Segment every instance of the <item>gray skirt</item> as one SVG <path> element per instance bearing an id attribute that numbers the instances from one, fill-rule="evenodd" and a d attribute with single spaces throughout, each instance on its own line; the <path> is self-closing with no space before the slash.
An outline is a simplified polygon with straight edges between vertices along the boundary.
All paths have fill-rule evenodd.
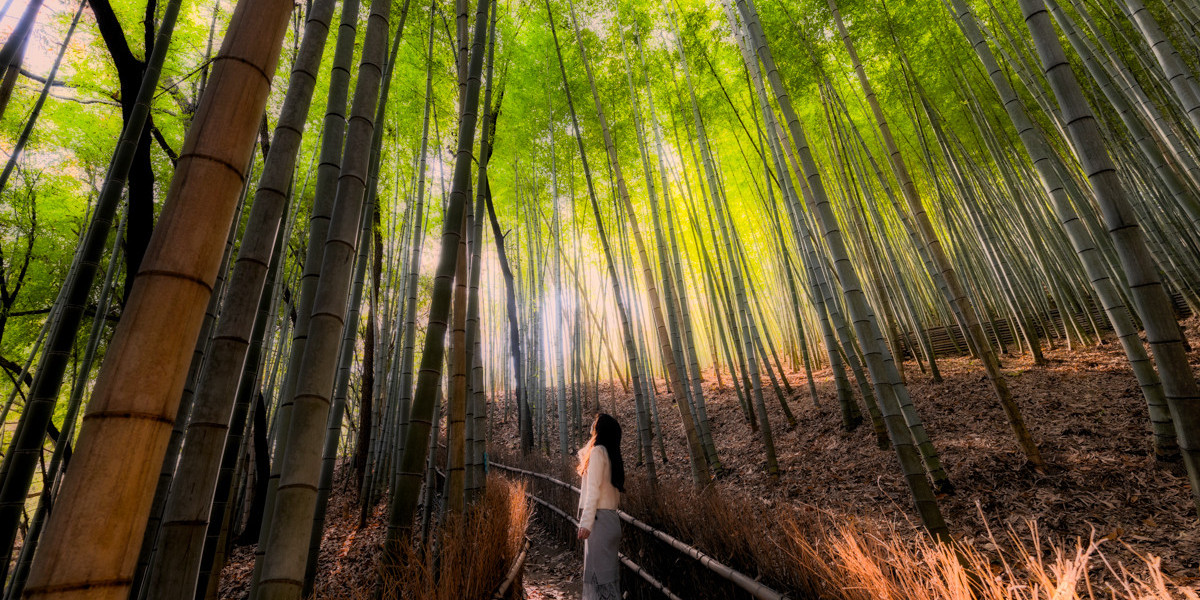
<path id="1" fill-rule="evenodd" d="M 617 600 L 621 599 L 620 586 L 620 564 L 618 553 L 621 534 L 621 522 L 616 510 L 598 510 L 591 532 L 584 545 L 584 572 L 582 600 Z"/>

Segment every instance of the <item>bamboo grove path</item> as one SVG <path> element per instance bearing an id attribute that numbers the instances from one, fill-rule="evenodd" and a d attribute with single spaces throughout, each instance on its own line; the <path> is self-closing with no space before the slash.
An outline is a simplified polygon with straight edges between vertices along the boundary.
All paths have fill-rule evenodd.
<path id="1" fill-rule="evenodd" d="M 683 569 L 690 575 L 695 571 L 707 570 L 715 581 L 704 581 L 701 585 L 726 583 L 734 594 L 727 597 L 755 598 L 759 600 L 789 600 L 789 596 L 773 590 L 754 578 L 725 565 L 713 557 L 648 524 L 619 509 L 619 516 L 629 530 L 653 537 L 666 546 L 674 550 L 679 557 L 703 569 Z M 619 556 L 626 572 L 634 576 L 625 580 L 640 578 L 646 586 L 658 592 L 657 597 L 678 600 L 687 595 L 678 595 L 670 589 L 664 581 L 669 572 L 656 573 L 636 562 L 623 551 Z M 491 466 L 519 478 L 534 479 L 551 484 L 566 493 L 566 498 L 578 500 L 579 488 L 548 475 L 492 462 Z M 539 507 L 539 514 L 552 515 L 570 526 L 571 532 L 579 525 L 577 520 L 562 508 L 563 495 L 558 495 L 556 503 L 532 492 L 527 492 L 527 496 Z M 677 573 L 682 569 L 669 570 Z M 634 556 L 640 560 L 642 556 Z"/>
<path id="2" fill-rule="evenodd" d="M 582 555 L 579 550 L 553 534 L 545 525 L 535 519 L 529 530 L 530 548 L 521 578 L 526 600 L 575 600 L 581 596 L 582 580 Z"/>

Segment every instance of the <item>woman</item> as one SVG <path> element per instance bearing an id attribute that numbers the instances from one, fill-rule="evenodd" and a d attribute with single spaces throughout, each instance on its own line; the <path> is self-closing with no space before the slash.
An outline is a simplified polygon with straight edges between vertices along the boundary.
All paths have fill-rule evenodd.
<path id="1" fill-rule="evenodd" d="M 620 567 L 618 552 L 621 530 L 620 520 L 617 513 L 621 493 L 624 489 L 625 472 L 620 449 L 621 427 L 614 417 L 601 413 L 593 421 L 591 438 L 579 453 L 580 463 L 578 471 L 582 478 L 579 508 L 581 512 L 579 523 L 578 538 L 585 541 L 584 552 L 584 575 L 582 600 L 619 600 L 621 596 L 619 583 Z"/>

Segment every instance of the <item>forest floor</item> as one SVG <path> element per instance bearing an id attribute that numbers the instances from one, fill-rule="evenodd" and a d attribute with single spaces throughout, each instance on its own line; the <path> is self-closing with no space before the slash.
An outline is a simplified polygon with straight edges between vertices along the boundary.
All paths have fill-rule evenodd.
<path id="1" fill-rule="evenodd" d="M 387 504 L 381 503 L 376 506 L 364 527 L 358 527 L 360 509 L 350 470 L 339 464 L 327 510 L 327 517 L 317 569 L 318 576 L 314 589 L 314 598 L 369 599 L 378 578 L 379 554 L 383 544 L 386 531 Z M 241 600 L 248 597 L 254 564 L 254 544 L 235 547 L 222 573 L 218 597 L 223 600 Z"/>
<path id="2" fill-rule="evenodd" d="M 1200 583 L 1200 528 L 1184 475 L 1154 460 L 1146 404 L 1118 344 L 1111 340 L 1099 347 L 1046 350 L 1047 366 L 1035 366 L 1029 356 L 1002 356 L 1003 370 L 1048 468 L 1044 475 L 1029 469 L 979 363 L 963 357 L 938 360 L 944 381 L 936 385 L 911 360 L 906 365 L 910 394 L 957 490 L 939 502 L 955 538 L 989 551 L 997 549 L 988 534 L 989 527 L 1000 547 L 1013 544 L 1006 532 L 1009 528 L 1028 543 L 1031 525 L 1043 539 L 1072 551 L 1079 540 L 1102 539 L 1101 552 L 1135 571 L 1145 570 L 1140 556 L 1160 556 L 1164 572 L 1183 585 Z M 790 405 L 799 423 L 790 429 L 768 381 L 763 383 L 782 473 L 777 482 L 768 478 L 760 437 L 747 426 L 732 388 L 718 385 L 711 371 L 705 381 L 707 412 L 723 470 L 718 483 L 759 497 L 764 504 L 784 503 L 838 515 L 911 537 L 920 529 L 911 498 L 891 450 L 879 450 L 869 420 L 852 432 L 843 431 L 830 370 L 814 373 L 821 405 L 814 408 L 803 373 L 788 373 L 794 392 Z M 690 479 L 685 439 L 679 417 L 661 380 L 657 382 L 669 465 L 659 468 L 659 477 Z M 617 384 L 600 390 L 601 409 L 616 415 L 625 428 L 623 453 L 628 465 L 637 458 L 635 408 Z M 510 454 L 515 450 L 515 420 L 509 419 L 495 436 Z M 1185 325 L 1194 349 L 1200 347 L 1200 320 L 1192 318 Z M 1200 368 L 1200 349 L 1189 355 L 1194 368 Z M 549 446 L 557 448 L 557 434 L 551 425 Z"/>
<path id="3" fill-rule="evenodd" d="M 367 600 L 371 598 L 378 576 L 379 555 L 386 531 L 387 503 L 377 505 L 364 527 L 358 526 L 360 508 L 347 465 L 339 465 L 329 503 L 324 537 L 319 558 L 313 597 L 319 599 Z M 558 540 L 535 521 L 530 524 L 527 534 L 531 541 L 523 575 L 524 596 L 525 600 L 578 600 L 581 594 L 582 550 Z M 254 562 L 254 545 L 243 545 L 235 548 L 222 574 L 218 597 L 224 600 L 241 600 L 248 597 Z"/>
<path id="4" fill-rule="evenodd" d="M 994 550 L 988 527 L 1001 547 L 1013 543 L 1004 532 L 1010 528 L 1026 541 L 1033 523 L 1042 539 L 1070 549 L 1079 540 L 1102 539 L 1104 555 L 1137 571 L 1147 554 L 1162 558 L 1162 570 L 1180 584 L 1200 584 L 1200 528 L 1184 475 L 1155 461 L 1145 403 L 1118 345 L 1111 341 L 1100 347 L 1046 350 L 1048 365 L 1037 367 L 1027 356 L 1002 356 L 1003 370 L 1048 466 L 1045 475 L 1032 471 L 1016 447 L 1003 414 L 978 363 L 965 358 L 944 358 L 938 362 L 945 381 L 936 385 L 910 361 L 906 365 L 910 392 L 957 491 L 939 502 L 955 537 L 985 550 Z M 719 485 L 756 495 L 768 507 L 778 502 L 838 515 L 910 537 L 920 531 L 911 500 L 891 450 L 878 450 L 869 420 L 853 432 L 843 432 L 831 374 L 828 369 L 813 373 L 821 404 L 813 407 L 803 372 L 787 374 L 794 391 L 789 403 L 799 422 L 790 429 L 767 381 L 764 388 L 782 472 L 777 482 L 767 477 L 760 438 L 747 426 L 725 372 L 722 387 L 710 371 L 704 385 L 709 419 L 722 464 Z M 364 598 L 374 582 L 386 515 L 385 505 L 379 505 L 364 528 L 359 528 L 356 495 L 344 469 L 339 469 L 320 557 L 317 598 Z M 530 527 L 531 547 L 523 582 L 529 600 L 573 600 L 578 598 L 582 551 L 548 534 L 535 520 Z M 666 401 L 664 381 L 657 381 L 668 463 L 659 467 L 659 476 L 685 481 L 690 477 L 684 436 L 677 411 Z M 625 424 L 624 453 L 628 464 L 637 459 L 633 398 L 617 385 L 602 385 L 599 404 Z M 253 545 L 234 550 L 223 572 L 219 597 L 232 600 L 246 597 L 253 564 Z M 499 453 L 515 452 L 515 419 L 507 419 L 494 434 Z M 1188 339 L 1200 349 L 1200 318 L 1186 322 Z M 556 418 L 550 418 L 549 446 L 557 447 Z M 1194 368 L 1200 369 L 1199 349 L 1189 355 Z"/>

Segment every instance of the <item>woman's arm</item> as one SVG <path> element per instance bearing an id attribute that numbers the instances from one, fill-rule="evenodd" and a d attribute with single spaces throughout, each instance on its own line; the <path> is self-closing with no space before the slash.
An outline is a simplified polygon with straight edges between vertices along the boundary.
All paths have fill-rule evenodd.
<path id="1" fill-rule="evenodd" d="M 599 492 L 605 465 L 608 461 L 607 453 L 603 446 L 597 446 L 592 448 L 585 477 L 584 486 L 582 491 L 584 500 L 582 507 L 583 511 L 580 520 L 580 529 L 590 531 L 594 523 L 599 496 Z M 581 531 L 581 539 L 587 538 Z"/>

